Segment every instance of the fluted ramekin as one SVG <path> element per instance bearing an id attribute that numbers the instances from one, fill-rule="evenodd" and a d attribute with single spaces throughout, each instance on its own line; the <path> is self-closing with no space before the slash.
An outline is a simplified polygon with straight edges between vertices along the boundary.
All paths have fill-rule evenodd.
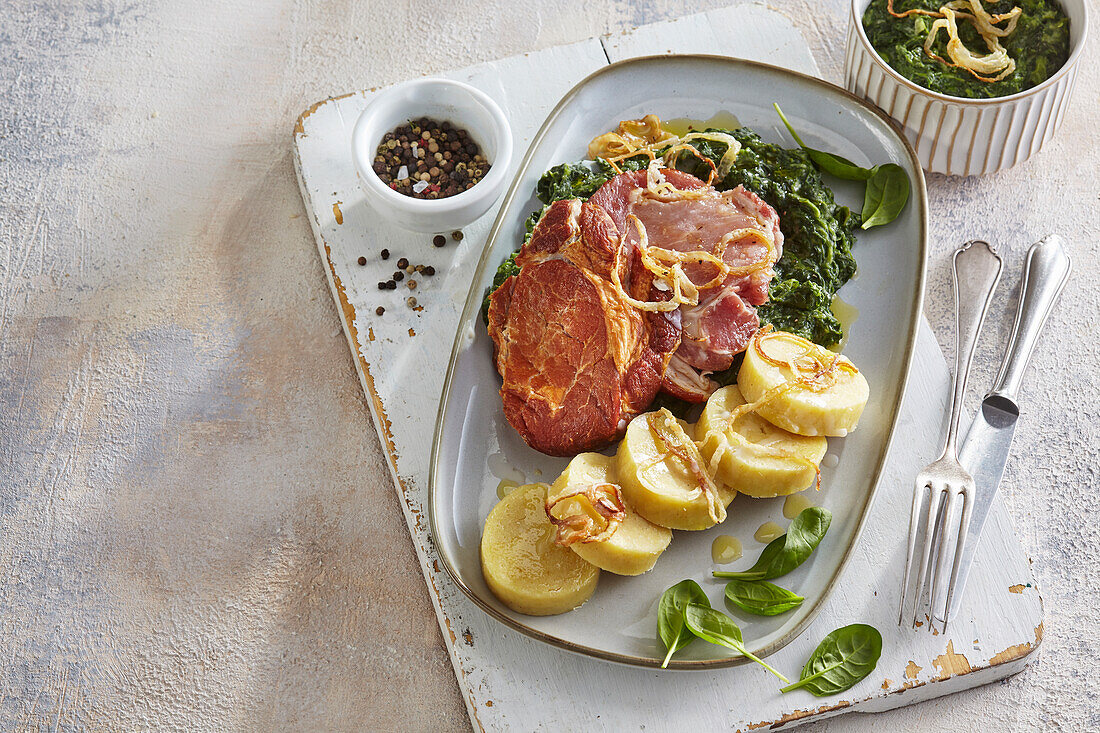
<path id="1" fill-rule="evenodd" d="M 864 32 L 862 17 L 870 0 L 852 0 L 845 64 L 845 85 L 848 90 L 876 105 L 896 121 L 914 148 L 925 171 L 965 176 L 985 174 L 1011 167 L 1031 157 L 1053 136 L 1061 123 L 1070 98 L 1087 32 L 1088 12 L 1085 0 L 1058 0 L 1070 21 L 1070 54 L 1066 64 L 1047 80 L 1031 89 L 1009 96 L 987 99 L 972 99 L 949 96 L 928 90 L 907 79 L 888 65 L 875 50 Z"/>

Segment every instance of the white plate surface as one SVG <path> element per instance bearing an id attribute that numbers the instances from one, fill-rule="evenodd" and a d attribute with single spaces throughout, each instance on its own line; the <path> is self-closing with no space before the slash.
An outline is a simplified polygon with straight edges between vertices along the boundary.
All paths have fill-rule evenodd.
<path id="1" fill-rule="evenodd" d="M 446 378 L 432 453 L 429 510 L 434 540 L 449 572 L 471 599 L 495 618 L 531 636 L 566 649 L 624 663 L 655 667 L 665 655 L 655 633 L 657 599 L 665 588 L 687 577 L 699 580 L 714 606 L 730 612 L 741 627 L 747 647 L 763 656 L 790 642 L 813 618 L 856 543 L 889 447 L 912 355 L 923 290 L 926 216 L 924 179 L 911 149 L 882 115 L 837 87 L 790 71 L 736 59 L 700 56 L 631 59 L 599 70 L 566 95 L 535 138 L 498 215 L 472 283 Z M 856 432 L 844 439 L 830 439 L 829 451 L 840 462 L 822 469 L 822 489 L 807 498 L 834 513 L 829 534 L 809 561 L 777 582 L 807 598 L 800 608 L 775 618 L 756 617 L 730 610 L 723 602 L 724 583 L 712 579 L 711 543 L 718 534 L 733 534 L 744 543 L 745 557 L 721 569 L 746 569 L 764 547 L 753 540 L 754 531 L 768 519 L 784 525 L 781 499 L 759 500 L 739 495 L 723 525 L 701 532 L 676 531 L 671 545 L 651 572 L 633 579 L 602 572 L 597 592 L 581 609 L 554 617 L 530 617 L 510 611 L 487 590 L 479 566 L 479 542 L 484 519 L 497 500 L 496 489 L 501 478 L 551 482 L 568 462 L 530 450 L 503 417 L 499 394 L 500 381 L 492 362 L 492 345 L 479 314 L 481 300 L 498 264 L 521 244 L 524 218 L 540 206 L 533 193 L 539 176 L 555 164 L 583 159 L 588 141 L 625 120 L 653 113 L 662 118 L 709 119 L 719 112 L 729 112 L 768 141 L 793 146 L 771 107 L 777 101 L 808 145 L 840 154 L 863 166 L 892 161 L 908 171 L 913 191 L 908 207 L 894 223 L 859 233 L 855 250 L 859 273 L 838 294 L 860 314 L 848 333 L 844 351 L 863 371 L 871 387 L 871 398 Z M 670 667 L 699 669 L 744 663 L 722 648 L 697 642 L 678 654 Z M 840 202 L 861 208 L 861 187 L 828 179 Z"/>

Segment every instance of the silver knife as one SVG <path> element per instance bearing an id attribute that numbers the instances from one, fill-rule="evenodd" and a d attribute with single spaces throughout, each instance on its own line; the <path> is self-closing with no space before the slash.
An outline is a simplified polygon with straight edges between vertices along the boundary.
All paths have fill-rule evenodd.
<path id="1" fill-rule="evenodd" d="M 988 512 L 999 486 L 1009 454 L 1019 414 L 1018 395 L 1026 368 L 1043 326 L 1070 274 L 1071 264 L 1060 236 L 1049 235 L 1032 246 L 1028 251 L 1015 321 L 1006 351 L 992 389 L 983 401 L 960 449 L 960 462 L 973 476 L 976 486 L 975 498 L 969 534 L 963 549 L 957 582 L 948 617 L 956 616 L 964 592 L 968 575 Z M 938 607 L 935 616 L 943 622 L 944 608 Z"/>

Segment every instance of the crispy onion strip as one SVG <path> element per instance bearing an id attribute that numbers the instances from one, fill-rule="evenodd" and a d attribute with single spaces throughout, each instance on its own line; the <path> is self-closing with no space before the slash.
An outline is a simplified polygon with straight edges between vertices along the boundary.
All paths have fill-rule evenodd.
<path id="1" fill-rule="evenodd" d="M 705 497 L 710 518 L 717 524 L 726 519 L 726 509 L 718 493 L 718 488 L 701 455 L 698 447 L 672 414 L 665 407 L 660 410 L 646 415 L 648 426 L 654 437 L 664 444 L 669 454 L 676 456 L 696 481 L 694 498 Z"/>
<path id="2" fill-rule="evenodd" d="M 741 147 L 740 143 L 731 135 L 721 132 L 692 132 L 680 137 L 663 130 L 659 118 L 651 114 L 637 120 L 620 121 L 617 131 L 598 136 L 589 143 L 588 158 L 604 158 L 617 173 L 621 173 L 620 161 L 640 155 L 646 155 L 652 163 L 658 161 L 657 150 L 662 150 L 660 158 L 667 167 L 674 167 L 678 161 L 681 153 L 686 152 L 696 157 L 709 167 L 708 184 L 724 179 L 730 172 Z M 693 140 L 710 140 L 726 144 L 727 148 L 717 165 L 688 143 Z"/>
<path id="3" fill-rule="evenodd" d="M 955 12 L 947 5 L 941 8 L 943 18 L 935 20 L 924 44 L 925 54 L 947 65 L 965 69 L 980 81 L 991 83 L 1002 80 L 1015 70 L 1015 62 L 1008 55 L 996 36 L 989 35 L 981 31 L 981 27 L 976 24 L 990 52 L 983 56 L 976 56 L 963 43 L 959 36 Z M 934 53 L 931 49 L 940 28 L 945 29 L 948 35 L 947 51 L 951 62 L 945 60 Z M 997 74 L 989 78 L 981 74 Z M 960 13 L 958 17 L 971 17 Z"/>
<path id="4" fill-rule="evenodd" d="M 637 154 L 653 146 L 675 138 L 672 134 L 662 129 L 660 120 L 656 115 L 650 114 L 640 119 L 621 121 L 616 131 L 597 136 L 589 143 L 588 154 L 589 159 L 602 158 L 609 160 L 620 160 Z"/>
<path id="5" fill-rule="evenodd" d="M 915 14 L 924 15 L 935 19 L 925 39 L 924 50 L 928 56 L 946 65 L 966 70 L 978 80 L 988 83 L 993 83 L 1004 79 L 1015 71 L 1017 65 L 998 40 L 1014 33 L 1022 10 L 1018 6 L 1005 13 L 990 15 L 984 8 L 981 0 L 953 0 L 940 7 L 939 11 L 916 9 L 898 13 L 893 9 L 893 0 L 887 0 L 887 12 L 895 18 L 903 18 Z M 971 22 L 987 46 L 989 53 L 985 55 L 977 55 L 967 48 L 959 37 L 957 19 L 963 19 Z M 931 50 L 941 28 L 948 34 L 947 52 L 950 60 L 944 59 Z"/>
<path id="6" fill-rule="evenodd" d="M 716 254 L 699 250 L 684 252 L 649 245 L 647 233 L 643 223 L 633 214 L 628 217 L 638 233 L 640 262 L 673 295 L 666 301 L 643 301 L 632 297 L 624 289 L 619 272 L 622 248 L 617 249 L 611 272 L 611 282 L 618 295 L 634 308 L 647 312 L 671 312 L 681 305 L 698 306 L 700 291 L 720 286 L 730 276 L 745 276 L 772 267 L 778 258 L 774 241 L 768 233 L 761 229 L 745 228 L 734 230 L 726 234 L 716 247 Z M 756 261 L 745 265 L 731 266 L 722 259 L 729 242 L 748 236 L 756 238 L 766 247 L 765 255 Z M 688 263 L 714 266 L 716 272 L 711 279 L 702 285 L 695 285 L 683 269 L 683 265 Z"/>
<path id="7" fill-rule="evenodd" d="M 550 522 L 557 528 L 555 543 L 564 547 L 580 542 L 584 544 L 608 541 L 626 518 L 626 510 L 618 484 L 596 483 L 560 496 L 546 503 L 545 510 Z M 558 516 L 554 515 L 554 508 L 566 500 L 573 500 L 575 511 Z"/>

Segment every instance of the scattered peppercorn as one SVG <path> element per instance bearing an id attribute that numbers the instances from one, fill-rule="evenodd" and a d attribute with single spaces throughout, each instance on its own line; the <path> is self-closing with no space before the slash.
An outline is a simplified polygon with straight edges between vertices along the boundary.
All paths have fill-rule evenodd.
<path id="1" fill-rule="evenodd" d="M 400 271 L 396 271 L 393 275 L 393 280 L 398 281 L 398 282 L 404 279 L 404 273 Z"/>
<path id="2" fill-rule="evenodd" d="M 461 241 L 464 236 L 463 231 L 457 230 L 451 233 L 452 238 L 456 241 Z"/>
<path id="3" fill-rule="evenodd" d="M 405 272 L 410 275 L 415 273 L 416 271 L 415 266 L 414 268 L 411 264 L 405 268 Z"/>
<path id="4" fill-rule="evenodd" d="M 432 239 L 434 246 L 439 247 L 443 247 L 446 243 L 446 238 L 442 235 L 437 235 Z"/>
<path id="5" fill-rule="evenodd" d="M 492 166 L 465 129 L 456 128 L 449 122 L 440 122 L 426 117 L 404 124 L 385 134 L 377 149 L 372 167 L 382 181 L 392 189 L 404 195 L 420 199 L 438 199 L 455 195 L 472 187 L 488 173 Z"/>
<path id="6" fill-rule="evenodd" d="M 414 267 L 414 271 L 418 273 L 422 273 L 424 269 L 424 265 L 420 264 L 419 264 Z"/>
<path id="7" fill-rule="evenodd" d="M 407 300 L 407 305 L 411 308 L 415 307 L 417 305 L 417 301 L 415 297 L 409 297 Z"/>
<path id="8" fill-rule="evenodd" d="M 397 267 L 402 270 L 408 266 L 409 262 L 407 258 L 401 257 L 397 262 Z"/>
<path id="9" fill-rule="evenodd" d="M 382 281 L 378 282 L 378 289 L 380 290 L 384 290 L 388 289 L 388 284 L 385 282 Z"/>
<path id="10" fill-rule="evenodd" d="M 367 261 L 365 257 L 364 256 L 360 256 L 357 261 L 360 266 L 365 266 Z"/>
<path id="11" fill-rule="evenodd" d="M 383 306 L 378 306 L 375 311 L 376 315 L 380 316 L 384 314 L 385 310 Z"/>
<path id="12" fill-rule="evenodd" d="M 410 279 L 407 284 L 408 288 L 412 290 L 416 289 L 418 283 L 414 280 Z"/>
<path id="13" fill-rule="evenodd" d="M 380 253 L 381 258 L 384 260 L 388 260 L 390 256 L 390 253 L 388 249 L 382 249 Z"/>
<path id="14" fill-rule="evenodd" d="M 392 279 L 386 282 L 386 288 L 390 290 L 395 290 L 397 286 L 396 282 Z"/>
<path id="15" fill-rule="evenodd" d="M 435 268 L 432 266 L 427 266 L 422 270 L 422 274 L 426 276 L 434 276 L 435 272 Z"/>

